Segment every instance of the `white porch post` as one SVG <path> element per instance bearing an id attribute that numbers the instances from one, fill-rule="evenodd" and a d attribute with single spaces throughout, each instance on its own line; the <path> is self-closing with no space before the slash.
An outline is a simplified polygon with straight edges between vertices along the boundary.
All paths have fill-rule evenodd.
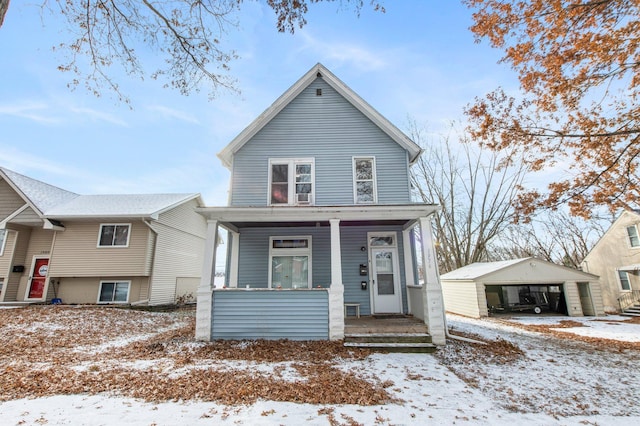
<path id="1" fill-rule="evenodd" d="M 229 288 L 238 288 L 238 276 L 239 254 L 239 240 L 240 234 L 237 232 L 229 230 L 227 234 L 231 236 L 231 256 L 229 268 Z"/>
<path id="2" fill-rule="evenodd" d="M 407 287 L 415 285 L 414 269 L 413 254 L 411 248 L 411 234 L 414 228 L 413 226 L 403 230 L 403 244 L 404 260 L 405 278 L 407 301 L 408 313 L 411 314 L 411 303 L 410 292 Z"/>
<path id="3" fill-rule="evenodd" d="M 330 340 L 338 340 L 344 338 L 344 288 L 342 280 L 341 251 L 340 229 L 339 225 L 340 219 L 330 219 L 331 245 L 331 284 L 329 290 L 329 336 Z"/>
<path id="4" fill-rule="evenodd" d="M 445 316 L 442 292 L 439 276 L 436 255 L 431 226 L 431 221 L 426 217 L 420 217 L 419 219 L 422 243 L 422 260 L 424 271 L 424 282 L 422 289 L 424 316 L 424 320 L 427 325 L 434 344 L 443 345 L 446 343 Z"/>
<path id="5" fill-rule="evenodd" d="M 216 255 L 216 249 L 218 238 L 218 222 L 210 219 L 207 223 L 207 235 L 205 245 L 204 259 L 200 285 L 197 292 L 196 329 L 196 340 L 211 341 L 212 310 L 213 292 L 215 275 Z"/>

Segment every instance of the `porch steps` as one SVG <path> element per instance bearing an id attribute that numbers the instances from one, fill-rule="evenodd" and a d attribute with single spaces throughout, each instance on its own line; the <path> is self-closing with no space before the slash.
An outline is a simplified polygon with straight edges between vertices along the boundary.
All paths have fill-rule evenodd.
<path id="1" fill-rule="evenodd" d="M 625 309 L 621 314 L 623 316 L 627 316 L 640 317 L 640 306 L 639 304 L 635 304 Z"/>
<path id="2" fill-rule="evenodd" d="M 361 334 L 353 333 L 351 334 L 345 334 L 344 343 L 344 347 L 354 347 L 367 348 L 375 351 L 386 352 L 399 352 L 430 353 L 435 352 L 436 347 L 432 342 L 431 335 L 424 333 L 369 333 Z"/>

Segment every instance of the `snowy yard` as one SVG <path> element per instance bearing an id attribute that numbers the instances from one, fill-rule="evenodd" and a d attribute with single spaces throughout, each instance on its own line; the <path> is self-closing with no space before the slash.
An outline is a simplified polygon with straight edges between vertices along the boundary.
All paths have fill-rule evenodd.
<path id="1" fill-rule="evenodd" d="M 193 312 L 154 313 L 116 309 L 52 306 L 0 309 L 0 417 L 6 425 L 38 424 L 225 425 L 301 425 L 497 424 L 620 425 L 640 424 L 640 388 L 635 377 L 640 363 L 640 322 L 614 316 L 599 318 L 579 318 L 532 316 L 475 320 L 448 315 L 451 332 L 489 342 L 488 346 L 452 340 L 435 354 L 377 354 L 343 349 L 339 344 L 326 342 L 247 342 L 205 343 L 193 341 Z"/>

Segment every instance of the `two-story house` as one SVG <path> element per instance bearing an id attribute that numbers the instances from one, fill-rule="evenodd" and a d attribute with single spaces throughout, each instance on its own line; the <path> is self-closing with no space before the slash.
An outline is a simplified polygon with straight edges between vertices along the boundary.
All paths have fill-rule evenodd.
<path id="1" fill-rule="evenodd" d="M 411 202 L 410 167 L 422 152 L 418 146 L 322 65 L 317 64 L 292 86 L 217 155 L 231 173 L 228 207 L 211 207 L 196 209 L 208 220 L 208 233 L 201 287 L 198 291 L 196 334 L 202 340 L 228 338 L 342 339 L 346 315 L 410 314 L 425 321 L 435 344 L 443 344 L 445 340 L 444 312 L 429 217 L 439 210 L 438 206 Z M 215 245 L 220 227 L 228 231 L 226 289 L 214 289 Z M 418 263 L 422 266 L 424 285 L 419 285 Z"/>
<path id="2" fill-rule="evenodd" d="M 581 264 L 582 270 L 600 276 L 600 282 L 605 311 L 612 313 L 622 311 L 640 302 L 640 213 L 633 211 L 623 211 L 606 232 L 590 251 Z"/>
<path id="3" fill-rule="evenodd" d="M 199 194 L 87 195 L 79 195 L 0 167 L 0 303 L 41 303 L 55 300 L 67 304 L 137 304 L 158 305 L 175 303 L 177 298 L 195 297 L 202 268 L 206 231 L 206 220 L 193 209 L 204 205 Z"/>

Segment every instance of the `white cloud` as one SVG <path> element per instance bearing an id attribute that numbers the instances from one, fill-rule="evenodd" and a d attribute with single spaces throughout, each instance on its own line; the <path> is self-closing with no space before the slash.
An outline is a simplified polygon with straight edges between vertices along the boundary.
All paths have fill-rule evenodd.
<path id="1" fill-rule="evenodd" d="M 200 124 L 197 118 L 190 114 L 185 112 L 167 107 L 160 105 L 153 105 L 146 107 L 149 111 L 158 113 L 164 118 L 169 118 L 187 122 L 189 123 Z"/>
<path id="2" fill-rule="evenodd" d="M 310 50 L 314 52 L 315 56 L 322 57 L 324 61 L 330 62 L 334 64 L 350 64 L 359 69 L 374 70 L 385 68 L 388 64 L 384 59 L 379 50 L 370 50 L 363 46 L 352 43 L 347 43 L 331 40 L 323 41 L 314 37 L 306 31 L 300 31 L 300 35 L 305 42 L 300 50 Z"/>
<path id="3" fill-rule="evenodd" d="M 78 115 L 86 116 L 93 121 L 102 121 L 124 127 L 129 127 L 129 125 L 123 120 L 111 114 L 99 111 L 94 109 L 83 107 L 69 107 L 70 111 Z"/>
<path id="4" fill-rule="evenodd" d="M 0 105 L 0 115 L 7 115 L 26 119 L 45 124 L 54 124 L 59 122 L 59 120 L 53 117 L 47 112 L 51 109 L 45 102 L 23 101 L 15 104 Z"/>

